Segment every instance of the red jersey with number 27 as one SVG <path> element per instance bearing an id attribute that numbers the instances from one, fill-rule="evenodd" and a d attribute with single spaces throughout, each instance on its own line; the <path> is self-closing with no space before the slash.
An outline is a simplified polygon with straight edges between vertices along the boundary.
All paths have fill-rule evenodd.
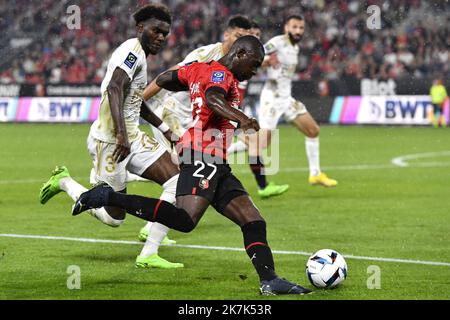
<path id="1" fill-rule="evenodd" d="M 215 87 L 224 92 L 226 99 L 232 107 L 237 108 L 240 103 L 240 98 L 238 88 L 238 82 L 230 71 L 224 66 L 216 61 L 208 63 L 195 63 L 184 66 L 178 69 L 178 78 L 181 83 L 187 85 L 189 89 L 191 100 L 193 122 L 193 126 L 187 130 L 181 139 L 177 147 L 183 149 L 188 148 L 222 158 L 226 160 L 227 149 L 231 142 L 236 124 L 226 119 L 215 114 L 206 104 L 206 91 L 210 88 Z"/>

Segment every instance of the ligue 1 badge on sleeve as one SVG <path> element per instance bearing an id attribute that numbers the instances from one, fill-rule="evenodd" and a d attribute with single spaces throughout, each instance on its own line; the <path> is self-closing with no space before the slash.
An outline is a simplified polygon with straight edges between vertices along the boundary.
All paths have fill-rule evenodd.
<path id="1" fill-rule="evenodd" d="M 271 51 L 275 48 L 273 44 L 271 43 L 269 43 L 265 45 L 265 50 L 270 52 Z"/>
<path id="2" fill-rule="evenodd" d="M 212 75 L 211 80 L 213 82 L 223 82 L 225 77 L 225 72 L 223 71 L 215 71 L 211 73 L 213 74 Z"/>
<path id="3" fill-rule="evenodd" d="M 204 190 L 209 188 L 209 180 L 205 178 L 202 178 L 199 183 L 199 185 L 203 190 L 204 188 Z"/>
<path id="4" fill-rule="evenodd" d="M 125 65 L 126 65 L 131 69 L 135 63 L 137 59 L 137 57 L 131 52 L 130 52 L 127 57 L 125 61 L 124 60 Z"/>

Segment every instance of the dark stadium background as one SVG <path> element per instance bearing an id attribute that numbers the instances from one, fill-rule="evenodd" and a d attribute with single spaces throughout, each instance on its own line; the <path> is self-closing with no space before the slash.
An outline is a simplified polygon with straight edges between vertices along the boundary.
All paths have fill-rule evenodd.
<path id="1" fill-rule="evenodd" d="M 286 16 L 293 13 L 302 13 L 306 20 L 307 30 L 301 45 L 300 63 L 297 70 L 294 94 L 300 96 L 335 95 L 360 95 L 360 79 L 394 80 L 396 84 L 396 94 L 427 94 L 434 76 L 442 76 L 450 85 L 450 5 L 448 1 L 395 0 L 391 1 L 336 1 L 246 0 L 190 1 L 171 0 L 163 2 L 170 7 L 174 15 L 172 31 L 165 48 L 160 54 L 149 59 L 148 68 L 150 78 L 178 62 L 192 50 L 200 46 L 220 41 L 224 25 L 229 16 L 237 13 L 249 15 L 262 27 L 262 40 L 265 41 L 282 32 L 281 23 Z M 46 85 L 58 85 L 62 84 L 86 86 L 85 95 L 94 95 L 91 85 L 99 85 L 104 74 L 108 57 L 114 48 L 128 38 L 134 36 L 134 27 L 131 15 L 134 10 L 146 1 L 50 1 L 5 0 L 0 2 L 0 40 L 3 45 L 1 49 L 0 74 L 1 96 L 13 91 L 7 85 L 20 85 L 19 94 L 29 96 L 46 94 Z M 64 25 L 69 16 L 65 9 L 70 5 L 78 5 L 81 11 L 81 30 L 70 30 Z M 381 12 L 381 29 L 368 29 L 366 23 L 369 15 L 366 10 L 369 5 L 379 5 Z M 84 91 L 76 90 L 73 95 L 79 95 Z M 263 74 L 253 80 L 263 80 Z"/>

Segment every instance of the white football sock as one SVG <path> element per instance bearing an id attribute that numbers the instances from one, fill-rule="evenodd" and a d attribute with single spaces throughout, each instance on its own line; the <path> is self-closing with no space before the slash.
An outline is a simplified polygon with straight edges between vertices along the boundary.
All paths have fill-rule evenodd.
<path id="1" fill-rule="evenodd" d="M 158 253 L 158 249 L 161 243 L 161 242 L 167 234 L 169 230 L 169 228 L 159 223 L 154 223 L 151 227 L 150 232 L 145 243 L 143 248 L 140 254 L 140 256 L 145 257 L 147 257 L 153 254 Z"/>
<path id="2" fill-rule="evenodd" d="M 61 189 L 67 193 L 71 197 L 73 201 L 76 201 L 82 193 L 88 190 L 88 189 L 81 185 L 70 177 L 66 177 L 59 180 L 61 181 L 59 183 Z M 91 215 L 105 224 L 113 227 L 117 227 L 122 224 L 124 220 L 117 220 L 113 218 L 108 214 L 104 208 L 99 208 L 97 209 L 91 209 L 86 211 Z"/>
<path id="3" fill-rule="evenodd" d="M 319 146 L 319 137 L 313 138 L 305 137 L 305 142 L 306 152 L 309 164 L 310 174 L 311 176 L 315 176 L 319 175 L 321 171 L 320 168 Z"/>
<path id="4" fill-rule="evenodd" d="M 150 231 L 151 227 L 153 224 L 153 222 L 146 222 L 148 223 L 144 226 L 144 230 L 148 231 L 146 232 L 149 233 Z"/>
<path id="5" fill-rule="evenodd" d="M 166 226 L 156 222 L 155 222 L 150 225 L 150 227 L 148 223 L 144 228 L 149 227 L 149 231 L 147 239 L 141 252 L 139 256 L 147 257 L 153 254 L 157 253 L 162 241 L 167 234 L 170 229 Z M 160 199 L 171 203 L 175 203 L 175 197 L 178 174 L 167 181 L 163 185 L 163 192 L 161 195 Z"/>
<path id="6" fill-rule="evenodd" d="M 231 144 L 227 151 L 228 154 L 240 152 L 247 150 L 247 146 L 243 141 L 239 140 Z"/>
<path id="7" fill-rule="evenodd" d="M 88 189 L 81 185 L 70 177 L 65 177 L 61 179 L 60 178 L 59 184 L 60 188 L 68 194 L 72 199 L 74 201 L 78 200 L 79 196 L 83 193 L 87 191 Z"/>

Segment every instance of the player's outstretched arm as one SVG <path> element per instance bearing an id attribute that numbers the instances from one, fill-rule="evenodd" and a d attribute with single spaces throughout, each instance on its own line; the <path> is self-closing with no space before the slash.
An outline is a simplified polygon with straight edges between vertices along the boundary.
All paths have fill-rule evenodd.
<path id="1" fill-rule="evenodd" d="M 144 100 L 141 105 L 140 114 L 141 117 L 148 122 L 153 126 L 158 129 L 163 133 L 167 140 L 173 143 L 177 142 L 180 138 L 172 132 L 167 124 L 162 121 L 147 105 Z"/>
<path id="2" fill-rule="evenodd" d="M 156 84 L 160 87 L 170 91 L 186 91 L 188 90 L 188 86 L 180 81 L 178 77 L 178 70 L 169 70 L 159 75 L 156 79 Z"/>
<path id="3" fill-rule="evenodd" d="M 241 129 L 245 131 L 253 129 L 253 130 L 258 131 L 259 129 L 259 125 L 255 118 L 250 118 L 239 110 L 230 106 L 225 97 L 225 92 L 222 88 L 218 87 L 211 87 L 206 90 L 206 105 L 217 115 L 235 122 L 239 123 Z"/>
<path id="4" fill-rule="evenodd" d="M 159 76 L 152 80 L 151 82 L 145 89 L 143 93 L 143 100 L 146 101 L 153 97 L 163 89 L 162 87 L 158 85 L 156 81 Z M 177 65 L 174 65 L 166 71 L 162 73 L 162 74 L 168 71 L 175 70 L 176 70 L 181 66 Z"/>
<path id="5" fill-rule="evenodd" d="M 124 98 L 124 93 L 130 84 L 130 79 L 125 71 L 118 67 L 114 71 L 107 88 L 107 93 L 116 136 L 116 148 L 113 153 L 113 161 L 119 162 L 126 158 L 130 152 L 130 145 L 128 139 L 124 118 L 123 108 Z"/>

